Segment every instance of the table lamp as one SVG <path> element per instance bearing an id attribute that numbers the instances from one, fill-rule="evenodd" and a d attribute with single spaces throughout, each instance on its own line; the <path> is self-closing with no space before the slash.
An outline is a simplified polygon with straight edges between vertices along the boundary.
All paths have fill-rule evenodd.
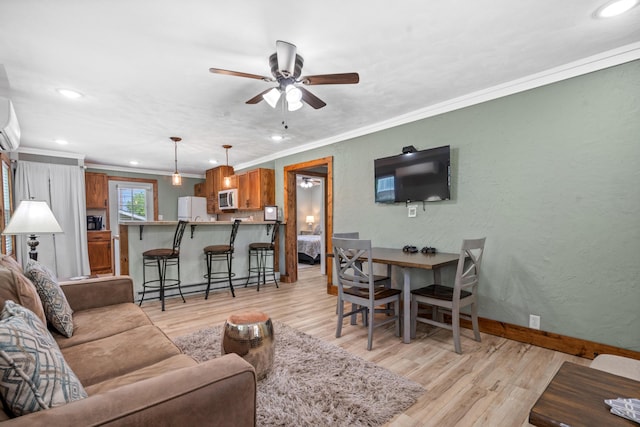
<path id="1" fill-rule="evenodd" d="M 29 257 L 34 260 L 37 260 L 37 253 L 36 248 L 39 244 L 36 234 L 49 233 L 59 233 L 63 231 L 48 205 L 45 201 L 29 200 L 23 200 L 19 205 L 11 217 L 9 223 L 2 233 L 4 235 L 29 235 L 29 239 L 27 242 L 30 248 Z"/>
<path id="2" fill-rule="evenodd" d="M 312 215 L 307 215 L 306 217 L 306 221 L 309 226 L 310 230 L 313 225 L 314 221 L 314 216 Z"/>

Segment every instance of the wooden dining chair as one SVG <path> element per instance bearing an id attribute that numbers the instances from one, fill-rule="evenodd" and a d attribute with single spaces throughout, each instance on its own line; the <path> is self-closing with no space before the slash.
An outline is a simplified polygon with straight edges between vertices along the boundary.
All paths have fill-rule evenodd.
<path id="1" fill-rule="evenodd" d="M 388 269 L 387 275 L 374 275 L 376 286 L 383 286 L 389 288 L 391 287 L 390 267 Z M 360 239 L 359 232 L 350 232 L 334 233 L 332 238 Z M 387 313 L 391 313 L 390 307 L 388 306 L 384 309 L 377 309 L 378 312 L 383 311 Z M 354 325 L 356 324 L 356 315 L 352 316 L 351 324 Z M 336 315 L 338 312 L 338 308 L 336 305 Z M 361 264 L 359 267 L 362 268 Z M 365 322 L 366 325 L 366 319 Z"/>
<path id="2" fill-rule="evenodd" d="M 434 284 L 411 291 L 411 337 L 415 338 L 417 321 L 453 331 L 454 345 L 456 353 L 461 354 L 460 333 L 460 318 L 471 320 L 476 341 L 481 341 L 478 322 L 477 292 L 481 265 L 486 237 L 479 239 L 471 239 L 463 241 L 453 287 Z M 423 317 L 418 314 L 418 303 L 429 305 L 432 310 L 431 314 L 432 318 Z M 442 312 L 449 312 L 451 316 L 451 323 L 446 323 Z M 460 308 L 470 306 L 470 314 L 461 313 Z"/>
<path id="3" fill-rule="evenodd" d="M 337 272 L 338 294 L 338 314 L 336 334 L 337 339 L 341 336 L 343 319 L 354 315 L 360 312 L 364 313 L 368 330 L 368 337 L 367 350 L 371 350 L 372 346 L 373 332 L 374 327 L 381 326 L 395 321 L 396 336 L 400 336 L 400 300 L 401 290 L 376 286 L 371 253 L 371 240 L 333 238 L 333 249 Z M 375 307 L 392 303 L 394 307 L 394 315 L 386 317 L 382 321 L 375 322 Z M 352 303 L 352 311 L 344 313 L 344 302 Z"/>

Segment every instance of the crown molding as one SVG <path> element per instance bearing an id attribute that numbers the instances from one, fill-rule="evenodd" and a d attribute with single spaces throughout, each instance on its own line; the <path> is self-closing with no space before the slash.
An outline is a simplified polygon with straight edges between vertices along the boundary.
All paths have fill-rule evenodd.
<path id="1" fill-rule="evenodd" d="M 19 147 L 14 153 L 21 154 L 26 154 L 56 157 L 68 158 L 84 160 L 86 155 L 78 153 L 66 152 L 50 150 L 46 150 L 33 148 L 23 147 Z"/>
<path id="2" fill-rule="evenodd" d="M 163 176 L 172 176 L 174 172 L 170 171 L 160 170 L 144 169 L 125 167 L 92 163 L 85 163 L 86 168 L 101 170 L 123 172 L 145 174 Z M 186 178 L 205 179 L 205 174 L 201 174 L 179 173 L 182 177 Z"/>

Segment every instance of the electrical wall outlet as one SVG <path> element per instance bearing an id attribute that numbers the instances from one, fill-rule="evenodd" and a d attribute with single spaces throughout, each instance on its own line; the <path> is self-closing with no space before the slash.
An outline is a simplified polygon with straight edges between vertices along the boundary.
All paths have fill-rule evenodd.
<path id="1" fill-rule="evenodd" d="M 530 314 L 529 323 L 529 327 L 533 329 L 539 330 L 540 328 L 540 316 L 536 315 Z"/>
<path id="2" fill-rule="evenodd" d="M 408 208 L 408 217 L 412 218 L 417 216 L 417 205 L 409 205 Z"/>

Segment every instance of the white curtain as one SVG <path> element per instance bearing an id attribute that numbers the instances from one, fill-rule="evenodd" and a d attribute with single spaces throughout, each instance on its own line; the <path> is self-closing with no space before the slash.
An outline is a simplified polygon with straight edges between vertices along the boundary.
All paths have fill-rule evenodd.
<path id="1" fill-rule="evenodd" d="M 63 233 L 39 236 L 38 261 L 52 269 L 58 277 L 63 278 L 90 274 L 87 244 L 86 221 L 86 204 L 84 172 L 79 166 L 60 165 L 25 161 L 17 161 L 15 184 L 15 196 L 14 203 L 17 208 L 19 201 L 31 199 L 46 201 L 63 230 Z M 28 257 L 28 247 L 26 243 L 26 237 L 17 236 L 17 253 L 19 261 L 24 265 Z"/>

